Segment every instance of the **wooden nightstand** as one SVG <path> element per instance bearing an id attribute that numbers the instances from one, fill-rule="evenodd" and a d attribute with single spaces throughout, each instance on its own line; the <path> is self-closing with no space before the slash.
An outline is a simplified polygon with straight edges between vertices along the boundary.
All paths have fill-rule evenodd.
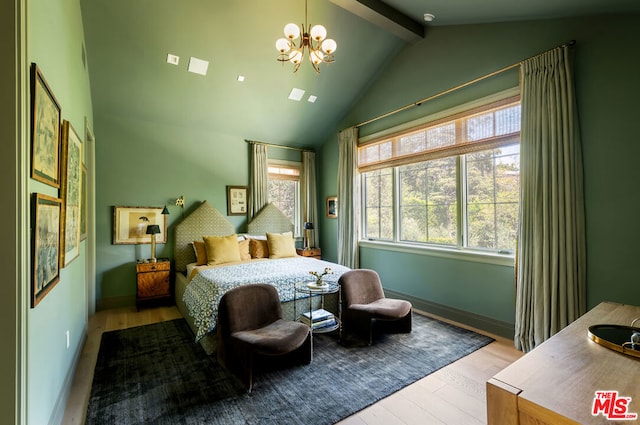
<path id="1" fill-rule="evenodd" d="M 171 301 L 170 272 L 170 261 L 167 259 L 158 259 L 156 263 L 148 262 L 140 262 L 136 263 L 137 281 L 136 306 L 139 310 L 140 304 L 150 301 Z"/>
<path id="2" fill-rule="evenodd" d="M 296 253 L 301 256 L 308 257 L 312 257 L 316 259 L 321 259 L 321 249 L 319 248 L 312 248 L 306 249 L 300 248 L 296 248 Z"/>

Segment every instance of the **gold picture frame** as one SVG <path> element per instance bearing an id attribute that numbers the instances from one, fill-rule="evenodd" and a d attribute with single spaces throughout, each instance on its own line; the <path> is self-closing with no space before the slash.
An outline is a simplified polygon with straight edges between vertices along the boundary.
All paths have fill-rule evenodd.
<path id="1" fill-rule="evenodd" d="M 31 94 L 32 108 L 31 178 L 57 188 L 60 188 L 60 165 L 61 143 L 60 131 L 61 127 L 61 108 L 40 70 L 36 64 L 32 62 Z"/>
<path id="2" fill-rule="evenodd" d="M 80 226 L 80 240 L 86 240 L 88 236 L 88 214 L 87 210 L 88 200 L 88 187 L 87 189 L 88 171 L 86 166 L 83 162 L 82 167 L 82 199 L 81 203 Z"/>
<path id="3" fill-rule="evenodd" d="M 329 218 L 337 218 L 338 216 L 337 203 L 338 201 L 337 196 L 331 196 L 326 198 L 326 216 Z"/>
<path id="4" fill-rule="evenodd" d="M 113 244 L 151 244 L 151 235 L 146 235 L 146 226 L 156 224 L 160 226 L 161 233 L 156 235 L 156 243 L 161 244 L 166 243 L 167 237 L 167 216 L 162 214 L 163 207 L 146 207 L 124 206 L 114 206 L 114 213 Z"/>
<path id="5" fill-rule="evenodd" d="M 62 229 L 61 250 L 62 254 L 61 263 L 62 268 L 66 267 L 69 263 L 79 256 L 80 251 L 81 231 L 82 195 L 82 173 L 83 147 L 82 142 L 69 121 L 64 119 L 62 129 L 62 148 L 60 197 L 63 201 L 61 218 L 63 225 Z"/>
<path id="6" fill-rule="evenodd" d="M 246 215 L 248 210 L 248 186 L 227 186 L 227 216 L 235 216 Z"/>
<path id="7" fill-rule="evenodd" d="M 60 277 L 61 249 L 61 230 L 62 226 L 61 215 L 62 203 L 61 199 L 52 197 L 43 194 L 33 193 L 33 216 L 34 223 L 32 227 L 32 286 L 31 307 L 34 308 L 53 288 L 59 281 Z"/>

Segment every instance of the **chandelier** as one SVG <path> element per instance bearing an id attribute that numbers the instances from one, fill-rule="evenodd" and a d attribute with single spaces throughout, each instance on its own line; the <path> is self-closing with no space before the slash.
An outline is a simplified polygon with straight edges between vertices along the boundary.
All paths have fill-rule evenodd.
<path id="1" fill-rule="evenodd" d="M 306 53 L 316 72 L 320 73 L 319 66 L 322 63 L 330 63 L 335 61 L 333 55 L 337 47 L 336 42 L 332 39 L 326 39 L 327 32 L 324 26 L 320 25 L 315 25 L 309 29 L 307 22 L 307 0 L 305 0 L 305 23 L 300 27 L 292 23 L 288 23 L 284 28 L 284 33 L 287 38 L 279 38 L 276 42 L 276 48 L 280 53 L 276 59 L 281 62 L 291 62 L 294 66 L 294 74 L 298 70 L 304 58 Z"/>

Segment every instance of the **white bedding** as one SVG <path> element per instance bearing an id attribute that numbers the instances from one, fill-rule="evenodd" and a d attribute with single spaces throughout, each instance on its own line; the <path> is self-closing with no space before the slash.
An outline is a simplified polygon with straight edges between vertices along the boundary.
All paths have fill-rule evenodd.
<path id="1" fill-rule="evenodd" d="M 185 291 L 183 299 L 197 328 L 196 341 L 200 340 L 206 334 L 215 330 L 217 312 L 219 301 L 225 292 L 240 285 L 252 283 L 266 283 L 276 286 L 281 302 L 289 301 L 294 299 L 294 285 L 315 280 L 310 271 L 322 273 L 327 266 L 333 272 L 325 276 L 324 281 L 331 283 L 336 283 L 341 275 L 350 269 L 343 266 L 325 261 L 307 257 L 296 257 L 258 261 L 251 261 L 224 266 L 219 266 L 212 268 L 199 268 L 198 273 L 193 276 Z"/>

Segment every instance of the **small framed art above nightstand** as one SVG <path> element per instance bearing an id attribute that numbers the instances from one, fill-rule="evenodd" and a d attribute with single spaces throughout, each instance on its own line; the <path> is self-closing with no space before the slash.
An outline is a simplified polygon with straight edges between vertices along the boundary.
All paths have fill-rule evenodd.
<path id="1" fill-rule="evenodd" d="M 306 249 L 302 248 L 296 248 L 296 253 L 301 256 L 308 257 L 312 257 L 316 259 L 321 259 L 321 249 L 319 248 L 310 248 Z"/>

